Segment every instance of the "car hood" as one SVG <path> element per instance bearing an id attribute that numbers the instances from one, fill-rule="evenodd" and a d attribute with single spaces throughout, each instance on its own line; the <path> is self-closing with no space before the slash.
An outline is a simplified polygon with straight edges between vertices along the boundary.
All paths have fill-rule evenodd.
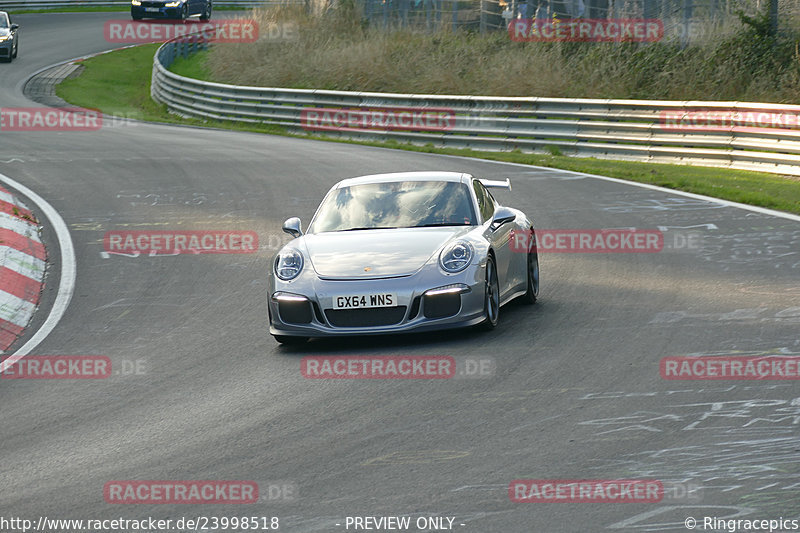
<path id="1" fill-rule="evenodd" d="M 435 228 L 412 228 L 363 230 L 319 233 L 303 236 L 304 244 L 314 269 L 319 276 L 327 278 L 352 278 L 362 279 L 403 276 L 412 274 L 417 271 L 447 242 L 467 233 L 474 228 L 467 226 L 454 226 Z"/>

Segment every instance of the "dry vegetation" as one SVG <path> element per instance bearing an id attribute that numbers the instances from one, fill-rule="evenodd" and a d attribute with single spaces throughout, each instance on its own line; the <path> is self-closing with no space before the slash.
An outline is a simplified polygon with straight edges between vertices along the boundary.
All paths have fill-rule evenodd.
<path id="1" fill-rule="evenodd" d="M 800 32 L 783 31 L 778 38 L 770 35 L 763 15 L 741 21 L 737 19 L 712 28 L 701 28 L 708 37 L 683 48 L 676 43 L 516 43 L 503 31 L 484 34 L 443 30 L 431 33 L 411 30 L 385 31 L 365 26 L 356 10 L 345 2 L 317 17 L 289 7 L 255 10 L 254 15 L 259 22 L 263 39 L 251 44 L 218 45 L 207 55 L 207 67 L 213 80 L 243 85 L 438 94 L 474 94 L 516 96 L 728 100 L 800 103 Z M 290 39 L 274 39 L 277 25 L 290 23 Z"/>

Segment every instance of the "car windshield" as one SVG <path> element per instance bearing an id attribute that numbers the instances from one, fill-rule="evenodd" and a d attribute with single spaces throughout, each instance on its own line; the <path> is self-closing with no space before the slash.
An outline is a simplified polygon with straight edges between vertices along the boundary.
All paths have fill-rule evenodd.
<path id="1" fill-rule="evenodd" d="M 1 14 L 0 15 L 0 28 L 7 28 L 9 27 L 9 23 L 7 14 L 3 13 Z"/>
<path id="2" fill-rule="evenodd" d="M 401 181 L 364 184 L 338 188 L 330 193 L 323 202 L 309 230 L 313 233 L 367 229 L 475 225 L 476 219 L 467 185 L 458 182 L 436 181 Z"/>

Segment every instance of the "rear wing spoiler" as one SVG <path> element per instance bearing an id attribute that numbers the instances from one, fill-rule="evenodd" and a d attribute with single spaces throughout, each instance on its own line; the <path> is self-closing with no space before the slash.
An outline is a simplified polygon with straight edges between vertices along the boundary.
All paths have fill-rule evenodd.
<path id="1" fill-rule="evenodd" d="M 508 178 L 504 181 L 483 179 L 478 180 L 487 188 L 503 188 L 511 191 L 511 186 L 510 179 Z"/>

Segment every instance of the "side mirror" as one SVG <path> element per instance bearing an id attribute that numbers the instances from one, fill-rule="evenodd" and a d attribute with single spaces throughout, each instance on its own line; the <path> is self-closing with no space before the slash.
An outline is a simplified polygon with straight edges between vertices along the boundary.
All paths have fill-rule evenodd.
<path id="1" fill-rule="evenodd" d="M 499 207 L 495 212 L 492 219 L 491 228 L 493 232 L 503 225 L 510 222 L 514 221 L 516 218 L 516 214 L 507 207 Z"/>
<path id="2" fill-rule="evenodd" d="M 19 24 L 13 23 L 10 25 L 10 29 L 13 31 L 18 29 L 19 28 Z"/>
<path id="3" fill-rule="evenodd" d="M 297 217 L 291 217 L 284 222 L 282 228 L 284 232 L 289 234 L 296 238 L 303 235 L 301 228 L 301 220 Z"/>

